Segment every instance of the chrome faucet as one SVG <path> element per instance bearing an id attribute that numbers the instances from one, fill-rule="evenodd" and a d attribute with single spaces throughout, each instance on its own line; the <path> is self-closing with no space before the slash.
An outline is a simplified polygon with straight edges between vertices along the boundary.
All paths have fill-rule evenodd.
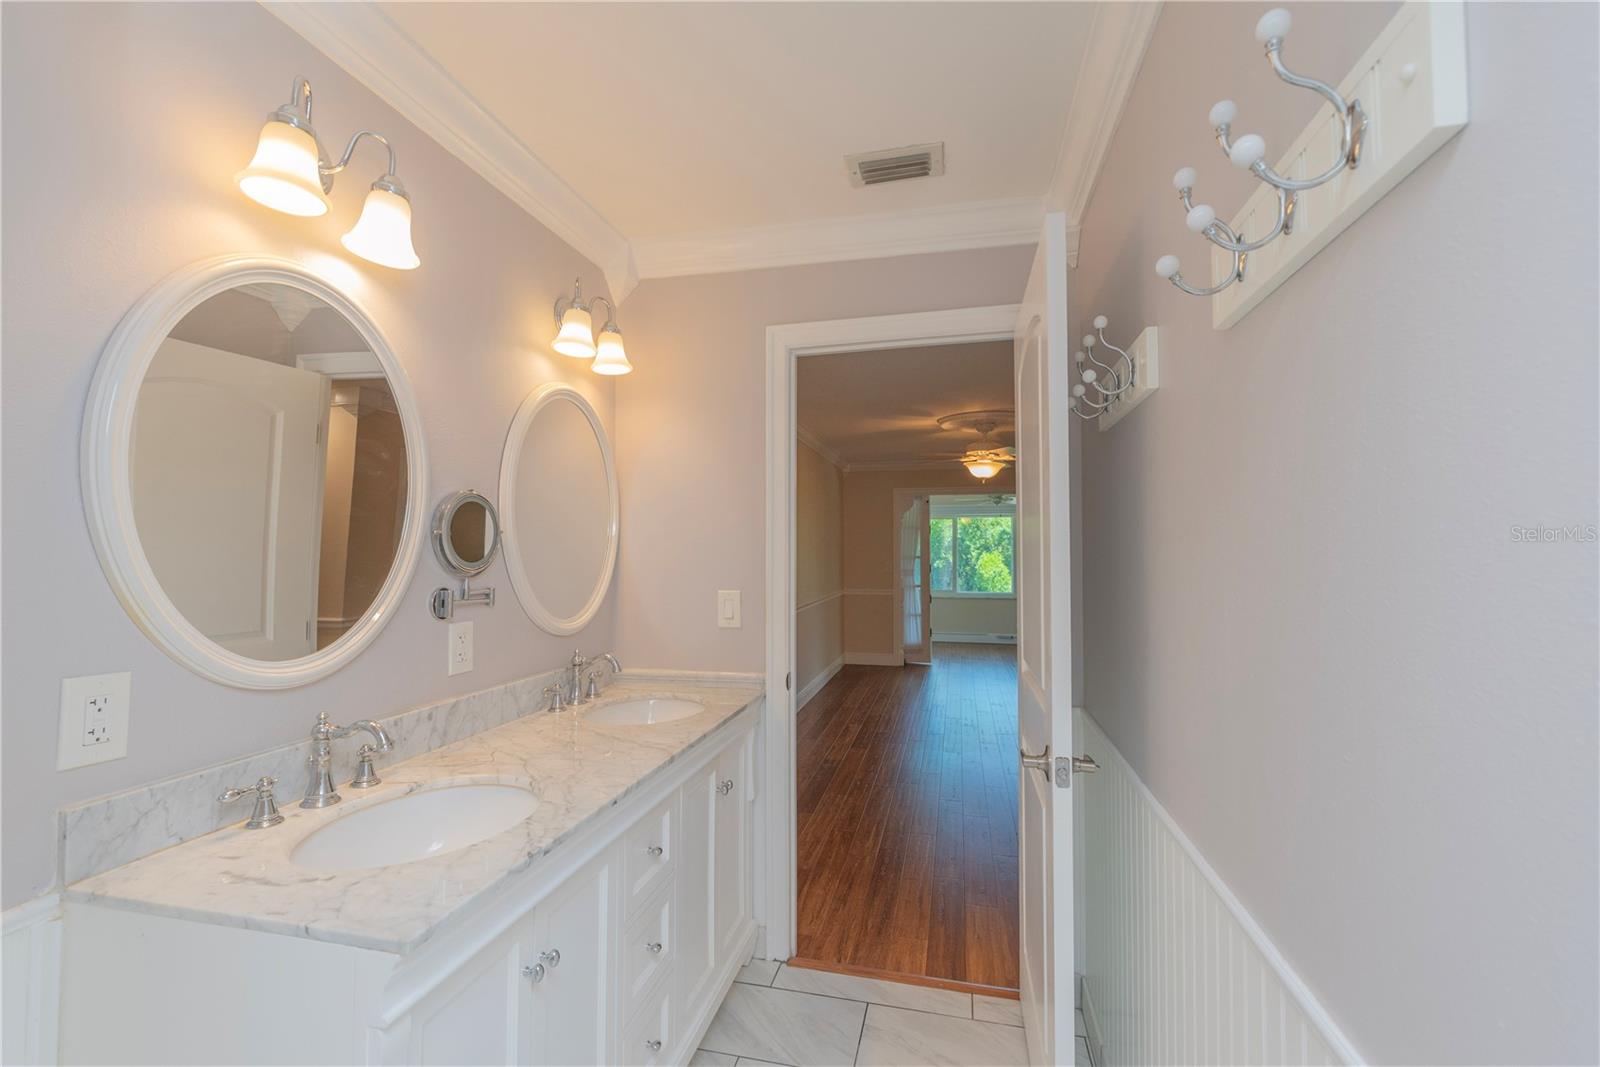
<path id="1" fill-rule="evenodd" d="M 599 676 L 606 665 L 610 666 L 613 678 L 622 670 L 621 664 L 613 654 L 605 653 L 591 661 L 587 674 L 588 681 L 585 693 L 585 699 L 595 699 L 601 695 L 601 688 L 599 682 Z"/>
<path id="2" fill-rule="evenodd" d="M 309 774 L 305 795 L 300 804 L 301 808 L 324 808 L 337 803 L 342 799 L 333 786 L 331 773 L 332 753 L 332 741 L 360 731 L 369 732 L 376 745 L 375 752 L 386 753 L 393 749 L 392 740 L 384 728 L 375 720 L 364 719 L 342 727 L 331 724 L 326 712 L 321 712 L 311 732 L 312 751 L 307 761 Z M 366 771 L 370 775 L 370 757 Z"/>
<path id="3" fill-rule="evenodd" d="M 575 650 L 567 668 L 567 675 L 562 684 L 565 691 L 565 703 L 570 706 L 581 705 L 587 702 L 590 697 L 599 695 L 599 690 L 592 676 L 589 677 L 591 691 L 586 695 L 584 690 L 585 672 L 596 660 L 606 660 L 612 667 L 614 672 L 621 670 L 620 663 L 612 653 L 605 653 L 591 660 L 583 655 L 581 651 Z"/>

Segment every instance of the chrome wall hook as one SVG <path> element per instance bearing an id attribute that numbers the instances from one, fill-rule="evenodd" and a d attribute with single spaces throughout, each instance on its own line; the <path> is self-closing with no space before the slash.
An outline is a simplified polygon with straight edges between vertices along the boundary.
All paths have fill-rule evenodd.
<path id="1" fill-rule="evenodd" d="M 1208 118 L 1220 148 L 1234 166 L 1247 170 L 1278 192 L 1278 208 L 1275 223 L 1261 236 L 1252 240 L 1233 231 L 1208 204 L 1193 202 L 1196 170 L 1185 165 L 1174 174 L 1173 183 L 1185 212 L 1186 227 L 1232 255 L 1232 269 L 1222 281 L 1205 289 L 1188 284 L 1182 276 L 1177 255 L 1162 255 L 1154 265 L 1157 274 L 1188 294 L 1205 297 L 1219 292 L 1244 278 L 1247 254 L 1261 248 L 1277 238 L 1292 233 L 1298 194 L 1329 182 L 1345 170 L 1358 167 L 1368 120 L 1359 100 L 1346 101 L 1333 87 L 1319 80 L 1296 74 L 1284 66 L 1281 55 L 1283 41 L 1291 27 L 1291 16 L 1286 9 L 1275 8 L 1264 14 L 1255 27 L 1255 37 L 1263 43 L 1267 60 L 1274 73 L 1285 83 L 1319 93 L 1336 111 L 1342 120 L 1341 143 L 1338 159 L 1325 172 L 1309 179 L 1292 179 L 1279 174 L 1265 161 L 1266 145 L 1263 138 L 1253 133 L 1233 138 L 1233 125 L 1238 109 L 1232 100 L 1221 100 L 1211 108 Z"/>
<path id="2" fill-rule="evenodd" d="M 1136 364 L 1129 352 L 1109 342 L 1103 335 L 1109 320 L 1103 314 L 1093 319 L 1095 334 L 1085 334 L 1082 339 L 1082 348 L 1074 354 L 1075 370 L 1081 380 L 1072 386 L 1072 412 L 1085 420 L 1096 419 L 1120 397 L 1134 387 L 1137 374 Z M 1110 364 L 1095 357 L 1097 343 L 1118 355 Z"/>

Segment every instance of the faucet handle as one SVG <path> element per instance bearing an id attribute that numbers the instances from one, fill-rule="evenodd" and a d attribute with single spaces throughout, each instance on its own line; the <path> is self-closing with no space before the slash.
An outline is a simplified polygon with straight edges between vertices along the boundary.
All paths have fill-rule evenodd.
<path id="1" fill-rule="evenodd" d="M 566 704 L 564 697 L 564 687 L 560 683 L 545 687 L 541 694 L 550 697 L 546 710 L 553 711 L 565 710 Z"/>
<path id="2" fill-rule="evenodd" d="M 252 786 L 228 789 L 217 798 L 220 803 L 229 803 L 247 796 L 254 796 L 255 803 L 251 816 L 244 824 L 246 829 L 260 829 L 276 825 L 284 821 L 284 817 L 278 810 L 273 793 L 273 788 L 279 779 L 269 776 L 263 776 Z"/>
<path id="3" fill-rule="evenodd" d="M 379 750 L 371 744 L 363 744 L 358 751 L 359 760 L 357 771 L 349 784 L 350 788 L 359 789 L 371 788 L 381 783 L 381 778 L 375 774 L 373 763 L 373 757 Z"/>

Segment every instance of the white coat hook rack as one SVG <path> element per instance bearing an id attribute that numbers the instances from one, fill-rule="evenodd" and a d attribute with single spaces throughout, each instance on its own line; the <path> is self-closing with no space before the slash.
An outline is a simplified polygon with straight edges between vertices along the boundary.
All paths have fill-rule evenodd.
<path id="1" fill-rule="evenodd" d="M 1094 333 L 1082 336 L 1082 348 L 1074 354 L 1075 368 L 1079 381 L 1072 386 L 1072 411 L 1084 420 L 1097 420 L 1102 431 L 1107 429 L 1157 388 L 1158 383 L 1157 332 L 1155 326 L 1145 329 L 1126 350 L 1113 344 L 1104 336 L 1109 319 L 1101 314 L 1093 319 Z M 1116 354 L 1103 361 L 1095 354 L 1098 346 Z"/>
<path id="2" fill-rule="evenodd" d="M 1243 279 L 1248 254 L 1292 231 L 1298 194 L 1325 184 L 1347 169 L 1359 167 L 1367 119 L 1360 100 L 1347 101 L 1335 88 L 1319 80 L 1293 73 L 1284 66 L 1281 55 L 1283 42 L 1292 24 L 1289 11 L 1277 7 L 1264 14 L 1255 27 L 1255 37 L 1265 45 L 1265 55 L 1275 74 L 1286 83 L 1317 92 L 1332 105 L 1342 124 L 1340 148 L 1335 162 L 1322 173 L 1304 180 L 1281 176 L 1265 161 L 1266 147 L 1263 137 L 1249 133 L 1234 139 L 1231 128 L 1238 109 L 1232 100 L 1221 100 L 1210 109 L 1209 117 L 1218 145 L 1234 166 L 1246 169 L 1277 192 L 1276 221 L 1259 237 L 1251 241 L 1217 218 L 1215 210 L 1208 204 L 1192 202 L 1196 172 L 1193 167 L 1183 166 L 1174 175 L 1173 182 L 1186 213 L 1186 226 L 1232 255 L 1232 268 L 1219 283 L 1203 288 L 1192 286 L 1183 279 L 1177 255 L 1162 255 L 1155 266 L 1157 274 L 1190 295 L 1210 296 Z"/>

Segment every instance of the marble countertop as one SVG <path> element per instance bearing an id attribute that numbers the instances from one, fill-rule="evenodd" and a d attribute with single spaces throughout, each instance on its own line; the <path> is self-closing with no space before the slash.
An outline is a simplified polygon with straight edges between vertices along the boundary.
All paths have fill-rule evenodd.
<path id="1" fill-rule="evenodd" d="M 298 796 L 278 786 L 284 823 L 262 830 L 245 830 L 240 823 L 71 884 L 64 894 L 69 899 L 397 953 L 413 951 L 472 902 L 514 877 L 715 732 L 761 696 L 760 688 L 619 681 L 594 703 L 559 713 L 537 712 L 395 765 L 377 765 L 383 783 L 367 792 L 340 787 L 344 801 L 321 811 L 298 808 Z M 411 863 L 349 871 L 314 870 L 294 864 L 289 855 L 310 834 L 345 815 L 420 789 L 471 782 L 526 784 L 540 801 L 532 814 L 514 827 L 467 847 Z M 704 704 L 706 711 L 679 721 L 650 726 L 598 726 L 583 715 L 603 705 L 645 696 L 686 698 Z"/>

